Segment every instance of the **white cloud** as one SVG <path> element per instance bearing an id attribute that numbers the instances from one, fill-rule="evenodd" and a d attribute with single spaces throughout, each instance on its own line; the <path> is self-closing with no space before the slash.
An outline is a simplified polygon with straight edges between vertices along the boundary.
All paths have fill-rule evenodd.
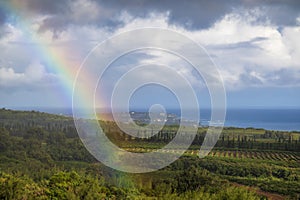
<path id="1" fill-rule="evenodd" d="M 150 13 L 148 17 L 146 18 L 139 18 L 137 17 L 135 18 L 130 15 L 126 12 L 122 12 L 120 16 L 120 20 L 124 22 L 124 27 L 122 27 L 116 30 L 117 33 L 119 33 L 130 30 L 135 29 L 149 27 L 153 27 L 166 28 L 175 27 L 168 24 L 168 20 L 169 14 L 168 12 L 162 13 L 158 13 L 156 12 Z"/>
<path id="2" fill-rule="evenodd" d="M 286 79 L 287 73 L 279 73 L 283 70 L 289 70 L 298 73 L 300 69 L 300 43 L 299 34 L 300 26 L 286 27 L 280 32 L 278 27 L 267 22 L 263 23 L 256 23 L 255 17 L 259 18 L 260 12 L 258 16 L 238 13 L 232 13 L 226 15 L 209 29 L 200 31 L 194 31 L 182 30 L 189 36 L 205 46 L 219 67 L 225 82 L 227 89 L 240 89 L 246 87 L 258 86 L 262 87 L 267 86 L 290 86 L 290 82 L 279 82 L 271 76 L 277 75 L 280 80 Z M 297 83 L 300 84 L 300 76 Z"/>
<path id="3" fill-rule="evenodd" d="M 286 48 L 287 48 L 291 61 L 291 66 L 292 66 L 300 70 L 300 36 L 299 38 L 300 32 L 300 23 L 298 26 L 294 27 L 287 27 L 283 29 L 282 34 L 282 41 Z"/>
<path id="4" fill-rule="evenodd" d="M 77 0 L 71 4 L 71 13 L 70 11 L 71 17 L 72 19 L 77 22 L 80 22 L 80 24 L 86 23 L 92 21 L 94 21 L 99 18 L 100 13 L 105 13 L 105 10 L 101 9 L 101 7 L 97 3 L 93 1 Z"/>
<path id="5" fill-rule="evenodd" d="M 1 85 L 8 85 L 15 84 L 17 80 L 20 80 L 24 78 L 24 73 L 15 73 L 13 69 L 11 68 L 0 68 L 0 75 Z"/>
<path id="6" fill-rule="evenodd" d="M 282 77 L 290 75 L 289 73 L 279 73 L 283 70 L 294 71 L 294 74 L 299 72 L 300 54 L 300 44 L 299 33 L 300 27 L 284 27 L 281 32 L 276 25 L 271 24 L 268 20 L 264 21 L 259 20 L 264 13 L 264 10 L 256 9 L 244 12 L 234 12 L 226 15 L 212 26 L 205 30 L 197 30 L 193 31 L 185 29 L 181 27 L 168 24 L 168 13 L 162 14 L 155 14 L 146 19 L 142 18 L 132 18 L 126 15 L 122 17 L 125 22 L 125 26 L 117 31 L 118 32 L 144 27 L 154 27 L 169 28 L 185 34 L 206 48 L 220 69 L 222 75 L 227 89 L 234 90 L 252 86 L 259 87 L 266 87 L 273 86 L 277 87 L 290 86 L 290 82 L 275 81 L 288 79 L 291 77 Z M 162 54 L 159 59 L 164 61 L 170 65 L 174 62 L 179 62 Z M 141 60 L 141 62 L 157 62 L 157 58 L 154 57 L 146 60 Z M 188 77 L 193 77 L 190 70 L 186 70 L 186 68 L 182 68 L 182 73 L 184 70 Z M 294 76 L 292 84 L 296 84 Z M 200 82 L 194 81 L 194 85 Z M 300 76 L 298 82 L 300 83 Z"/>
<path id="7" fill-rule="evenodd" d="M 44 88 L 53 85 L 57 84 L 58 80 L 59 80 L 57 76 L 53 74 L 49 73 L 46 72 L 44 66 L 40 64 L 35 62 L 30 65 L 26 68 L 24 72 L 17 72 L 12 68 L 3 68 L 5 67 L 0 68 L 0 88 L 2 88 L 8 90 L 28 90 Z M 14 91 L 9 91 L 12 92 Z"/>
<path id="8" fill-rule="evenodd" d="M 110 13 L 106 13 L 100 5 L 90 1 L 85 2 L 78 0 L 71 5 L 71 13 L 73 20 L 77 20 L 79 25 L 73 24 L 61 33 L 59 38 L 53 39 L 52 34 L 49 30 L 38 34 L 38 39 L 47 48 L 51 48 L 51 52 L 67 52 L 64 58 L 74 68 L 79 67 L 80 63 L 90 50 L 98 43 L 114 34 L 138 28 L 149 27 L 154 27 L 169 28 L 185 34 L 206 48 L 219 68 L 225 82 L 227 89 L 240 89 L 245 87 L 260 86 L 284 86 L 287 79 L 292 74 L 288 73 L 279 73 L 283 71 L 293 71 L 293 74 L 297 74 L 300 69 L 300 43 L 299 34 L 300 26 L 289 27 L 285 27 L 281 30 L 276 26 L 267 21 L 259 22 L 258 18 L 264 15 L 264 11 L 257 9 L 244 12 L 233 12 L 226 15 L 216 22 L 210 28 L 203 30 L 188 30 L 177 25 L 169 25 L 169 12 L 160 13 L 154 12 L 147 17 L 143 18 L 133 17 L 126 12 L 119 13 L 118 21 L 124 22 L 124 26 L 117 29 L 113 32 L 97 25 L 93 25 L 89 23 L 99 18 L 99 12 L 101 15 L 114 16 Z M 28 39 L 19 28 L 10 25 L 11 34 L 1 39 L 0 43 L 2 66 L 7 66 L 7 68 L 1 68 L 1 75 L 0 79 L 1 87 L 39 81 L 55 76 L 53 74 L 49 74 L 40 66 L 35 68 L 32 66 L 23 68 L 34 59 L 42 60 L 33 48 L 37 44 L 32 43 L 28 43 Z M 149 57 L 140 59 L 139 64 L 143 63 L 160 62 L 175 67 L 178 72 L 189 78 L 193 86 L 202 84 L 188 67 L 182 67 L 184 63 L 173 57 L 166 54 L 152 53 Z M 41 17 L 32 21 L 32 30 L 37 32 L 40 24 L 45 19 Z M 296 83 L 297 78 L 293 77 L 293 82 L 287 83 L 287 86 Z M 127 45 L 131 45 L 129 40 Z M 12 80 L 17 80 L 14 84 Z"/>

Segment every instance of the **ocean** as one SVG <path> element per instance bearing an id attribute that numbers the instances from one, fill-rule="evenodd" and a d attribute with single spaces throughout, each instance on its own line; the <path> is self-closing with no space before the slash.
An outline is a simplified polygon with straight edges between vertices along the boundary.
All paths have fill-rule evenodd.
<path id="1" fill-rule="evenodd" d="M 225 127 L 237 127 L 246 128 L 250 127 L 255 128 L 261 128 L 269 130 L 295 131 L 300 131 L 300 109 L 299 108 L 295 109 L 227 109 L 226 114 Z M 15 108 L 13 109 L 30 110 L 35 110 L 55 114 L 70 116 L 72 116 L 72 108 L 46 108 L 44 107 L 40 108 L 34 107 L 36 108 Z M 200 124 L 204 126 L 208 126 L 210 119 L 210 109 L 200 109 Z M 171 109 L 167 110 L 168 113 L 173 113 L 180 117 L 180 110 Z M 141 111 L 146 112 L 146 110 L 140 109 L 134 110 L 135 111 Z M 80 116 L 84 118 L 86 116 Z"/>
<path id="2" fill-rule="evenodd" d="M 228 109 L 226 112 L 225 126 L 230 127 L 240 127 L 245 128 L 250 127 L 257 128 L 261 128 L 269 130 L 297 131 L 300 131 L 300 109 Z M 206 109 L 200 111 L 201 118 L 201 122 L 203 125 L 207 125 L 210 118 L 210 110 Z"/>

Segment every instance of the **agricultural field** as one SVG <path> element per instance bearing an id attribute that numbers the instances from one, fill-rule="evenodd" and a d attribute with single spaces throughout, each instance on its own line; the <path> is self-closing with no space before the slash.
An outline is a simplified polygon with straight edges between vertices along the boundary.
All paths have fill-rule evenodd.
<path id="1" fill-rule="evenodd" d="M 243 160 L 247 159 L 258 160 L 262 159 L 263 160 L 279 161 L 294 162 L 300 162 L 300 153 L 298 152 L 285 152 L 263 151 L 259 151 L 251 150 L 253 151 L 241 150 L 214 150 L 209 153 L 207 157 L 224 158 Z M 131 152 L 135 152 L 144 153 L 153 151 L 153 149 L 139 148 L 126 148 L 124 149 Z M 184 155 L 189 156 L 196 156 L 199 154 L 199 150 L 187 150 L 184 154 Z M 169 153 L 179 153 L 179 150 L 167 149 L 166 150 L 162 150 L 162 152 Z"/>
<path id="2" fill-rule="evenodd" d="M 71 118 L 36 112 L 23 112 L 1 109 L 0 114 L 0 199 L 108 199 L 262 199 L 300 199 L 300 153 L 299 132 L 284 132 L 264 130 L 232 128 L 225 128 L 214 149 L 205 158 L 199 158 L 198 154 L 205 135 L 206 128 L 200 127 L 192 145 L 180 158 L 170 165 L 158 171 L 144 174 L 127 174 L 110 169 L 99 162 L 86 150 L 79 138 Z M 111 141 L 128 151 L 143 153 L 154 151 L 166 145 L 175 136 L 178 126 L 166 126 L 155 136 L 142 139 L 132 137 L 120 131 L 114 122 L 100 121 Z M 173 149 L 166 149 L 164 153 L 178 153 Z"/>

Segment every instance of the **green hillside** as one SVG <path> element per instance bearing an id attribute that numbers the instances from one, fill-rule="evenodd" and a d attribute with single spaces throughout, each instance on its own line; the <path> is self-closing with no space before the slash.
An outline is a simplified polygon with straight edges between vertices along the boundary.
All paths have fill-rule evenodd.
<path id="1" fill-rule="evenodd" d="M 272 131 L 249 129 L 226 128 L 213 151 L 206 157 L 202 159 L 197 157 L 198 150 L 205 135 L 205 128 L 199 128 L 197 136 L 192 147 L 178 160 L 169 166 L 155 172 L 143 174 L 129 174 L 116 171 L 106 167 L 92 157 L 83 145 L 78 136 L 72 118 L 33 111 L 16 111 L 0 109 L 0 199 L 267 199 L 283 199 L 288 198 L 297 200 L 300 196 L 300 146 L 298 133 Z M 165 145 L 176 133 L 176 126 L 167 126 L 156 136 L 143 140 L 124 135 L 114 123 L 101 121 L 101 124 L 109 137 L 117 144 L 128 151 L 139 152 L 147 152 Z"/>

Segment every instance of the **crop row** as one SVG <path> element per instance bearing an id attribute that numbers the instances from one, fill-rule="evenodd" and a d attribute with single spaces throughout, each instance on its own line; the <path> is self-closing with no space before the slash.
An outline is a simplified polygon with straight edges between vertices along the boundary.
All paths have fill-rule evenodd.
<path id="1" fill-rule="evenodd" d="M 242 151 L 222 150 L 213 150 L 207 155 L 210 157 L 230 158 L 245 159 L 261 159 L 268 160 L 287 161 L 300 161 L 300 154 L 296 152 L 277 152 L 257 151 Z M 133 152 L 137 152 L 144 153 L 154 151 L 150 149 L 139 148 L 126 148 L 125 150 Z M 159 150 L 160 152 L 165 153 L 179 153 L 179 150 L 169 149 L 162 149 L 164 150 Z M 198 155 L 199 151 L 200 150 L 187 150 L 184 155 Z"/>
<path id="2" fill-rule="evenodd" d="M 214 150 L 209 153 L 209 156 L 216 157 L 227 157 L 231 158 L 250 159 L 261 159 L 268 160 L 287 161 L 300 161 L 300 155 L 294 152 L 276 152 L 256 151 L 235 151 L 223 150 L 225 151 L 218 150 Z"/>

